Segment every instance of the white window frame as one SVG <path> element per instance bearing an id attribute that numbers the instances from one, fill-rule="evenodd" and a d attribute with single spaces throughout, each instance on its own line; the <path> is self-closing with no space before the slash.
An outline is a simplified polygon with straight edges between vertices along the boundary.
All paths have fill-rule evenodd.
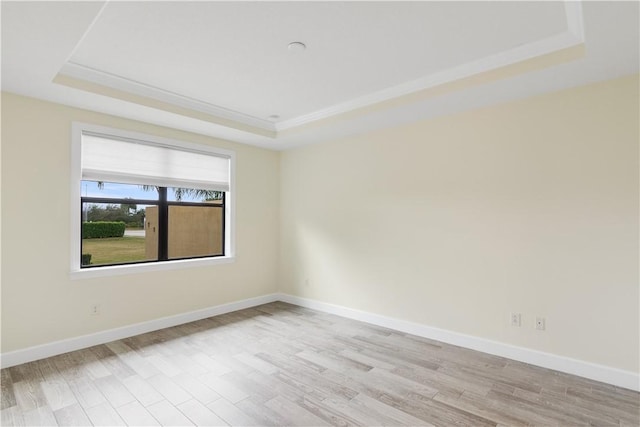
<path id="1" fill-rule="evenodd" d="M 70 275 L 71 279 L 78 279 L 178 269 L 229 263 L 235 260 L 235 151 L 205 145 L 197 144 L 134 132 L 79 122 L 72 122 L 71 161 L 71 186 L 70 193 L 71 205 L 70 216 L 71 222 Z M 175 147 L 181 149 L 194 150 L 228 157 L 230 161 L 230 188 L 225 197 L 225 256 L 188 259 L 173 260 L 134 264 L 113 265 L 101 267 L 97 266 L 89 269 L 81 269 L 81 262 L 81 161 L 82 135 L 84 131 L 111 137 L 133 139 Z"/>

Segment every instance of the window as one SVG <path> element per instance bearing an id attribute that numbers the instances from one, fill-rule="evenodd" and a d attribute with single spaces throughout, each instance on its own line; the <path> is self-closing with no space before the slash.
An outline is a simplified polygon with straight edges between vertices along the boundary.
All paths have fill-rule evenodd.
<path id="1" fill-rule="evenodd" d="M 233 256 L 233 209 L 232 184 L 234 153 L 226 150 L 76 123 L 73 130 L 72 225 L 72 273 L 100 275 L 107 273 L 119 274 L 132 271 L 172 268 L 229 261 Z"/>

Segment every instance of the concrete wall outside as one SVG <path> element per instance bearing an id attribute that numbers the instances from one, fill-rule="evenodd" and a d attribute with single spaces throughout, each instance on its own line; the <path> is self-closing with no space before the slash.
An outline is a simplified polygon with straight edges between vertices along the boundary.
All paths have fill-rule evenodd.
<path id="1" fill-rule="evenodd" d="M 190 206 L 169 206 L 168 249 L 168 255 L 169 259 L 210 255 L 221 255 L 224 249 L 222 239 L 223 227 L 222 214 L 224 209 Z M 145 254 L 147 259 L 158 259 L 158 206 L 151 206 L 146 208 L 145 233 Z M 220 200 L 211 203 L 220 204 Z"/>

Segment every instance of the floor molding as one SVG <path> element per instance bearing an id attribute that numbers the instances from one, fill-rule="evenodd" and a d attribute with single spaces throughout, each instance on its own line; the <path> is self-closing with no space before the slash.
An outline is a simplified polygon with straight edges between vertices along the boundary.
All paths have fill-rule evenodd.
<path id="1" fill-rule="evenodd" d="M 632 390 L 640 391 L 640 376 L 633 372 L 623 370 L 495 341 L 372 313 L 283 293 L 275 293 L 223 304 L 199 310 L 161 318 L 73 338 L 53 342 L 0 354 L 0 367 L 5 368 L 141 334 L 239 310 L 277 301 L 281 301 L 356 320 L 471 349 L 599 381 Z"/>
<path id="2" fill-rule="evenodd" d="M 433 327 L 400 319 L 384 316 L 351 308 L 287 294 L 280 294 L 278 299 L 284 302 L 372 324 L 431 339 L 538 366 L 583 377 L 640 392 L 640 375 L 632 372 L 531 349 Z"/>
<path id="3" fill-rule="evenodd" d="M 279 293 L 266 295 L 228 303 L 180 314 L 147 321 L 113 329 L 26 348 L 0 354 L 0 367 L 5 368 L 81 349 L 133 336 L 186 323 L 214 316 L 273 302 L 279 300 Z"/>

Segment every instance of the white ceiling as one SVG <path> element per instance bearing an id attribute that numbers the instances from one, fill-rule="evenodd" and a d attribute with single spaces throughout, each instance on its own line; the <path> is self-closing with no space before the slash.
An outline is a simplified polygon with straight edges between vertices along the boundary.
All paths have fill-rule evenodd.
<path id="1" fill-rule="evenodd" d="M 638 72 L 639 54 L 638 2 L 128 2 L 3 2 L 2 7 L 2 90 L 274 149 L 281 149 L 413 121 Z M 546 58 L 546 69 L 525 68 L 474 83 L 469 79 L 522 64 Z M 584 53 L 568 62 L 561 54 L 584 45 Z M 306 51 L 290 52 L 286 46 L 295 40 L 307 44 Z M 437 95 L 428 90 L 450 87 Z"/>

